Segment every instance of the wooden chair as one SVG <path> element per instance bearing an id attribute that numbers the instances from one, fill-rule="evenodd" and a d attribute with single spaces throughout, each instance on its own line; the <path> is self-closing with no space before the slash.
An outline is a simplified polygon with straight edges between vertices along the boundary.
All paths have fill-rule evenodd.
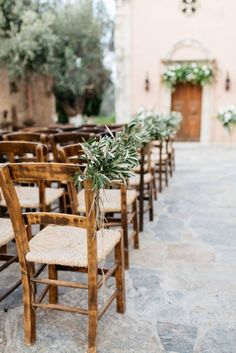
<path id="1" fill-rule="evenodd" d="M 125 266 L 127 270 L 129 267 L 129 245 L 133 240 L 135 249 L 139 249 L 139 230 L 138 223 L 137 200 L 137 195 L 136 190 L 127 190 L 126 186 L 122 183 L 112 185 L 119 188 L 106 189 L 101 192 L 102 206 L 106 216 L 107 226 L 114 227 L 121 226 L 123 230 L 124 238 Z M 75 144 L 62 147 L 59 150 L 59 158 L 62 163 L 77 163 L 84 168 L 84 161 L 81 157 L 83 154 L 82 148 L 80 144 Z M 78 194 L 78 206 L 77 213 L 85 213 L 85 199 L 84 192 L 82 189 Z M 132 224 L 133 228 L 132 234 L 130 236 L 128 230 L 129 224 Z"/>
<path id="2" fill-rule="evenodd" d="M 14 185 L 26 179 L 38 183 L 45 180 L 51 182 L 67 182 L 72 206 L 75 213 L 78 208 L 77 196 L 73 191 L 71 179 L 78 170 L 78 165 L 68 164 L 40 163 L 7 164 L 0 168 L 0 183 L 6 200 L 14 231 L 21 269 L 24 305 L 24 341 L 26 345 L 32 345 L 36 338 L 36 309 L 49 309 L 83 314 L 88 316 L 88 353 L 97 353 L 97 324 L 112 302 L 116 299 L 118 313 L 125 313 L 125 298 L 123 252 L 123 240 L 121 231 L 97 230 L 96 217 L 96 212 L 94 207 L 95 197 L 90 179 L 84 183 L 85 205 L 85 216 L 40 212 L 21 213 L 21 208 Z M 58 286 L 88 290 L 88 309 L 58 304 Z M 111 275 L 115 276 L 116 289 L 100 311 L 98 305 L 98 291 Z M 78 272 L 87 272 L 87 284 L 75 281 L 58 280 L 58 270 Z M 115 262 L 110 268 L 100 269 L 98 264 L 109 254 L 114 251 L 115 257 Z M 33 224 L 42 224 L 47 226 L 29 240 L 29 236 Z M 35 285 L 45 285 L 44 289 L 36 296 Z M 39 277 L 45 267 L 48 267 L 48 277 Z M 35 264 L 43 264 L 35 273 Z M 48 303 L 44 302 L 48 293 Z M 98 276 L 103 273 L 102 277 Z"/>
<path id="3" fill-rule="evenodd" d="M 166 151 L 166 142 L 165 140 L 163 141 L 153 141 L 152 145 L 151 158 L 152 167 L 154 168 L 156 177 L 159 183 L 159 191 L 162 192 L 163 188 L 163 177 L 164 175 L 165 185 L 168 186 L 169 180 L 169 157 L 167 152 Z"/>
<path id="4" fill-rule="evenodd" d="M 25 209 L 33 209 L 50 210 L 52 205 L 58 201 L 61 201 L 62 208 L 64 205 L 64 188 L 46 188 L 46 196 L 45 201 L 42 197 L 41 185 L 29 185 L 27 178 L 26 180 L 22 181 L 24 185 L 20 185 L 16 186 L 17 191 L 20 201 L 21 207 Z M 0 141 L 0 156 L 5 158 L 7 161 L 16 163 L 23 162 L 42 162 L 46 161 L 47 151 L 48 153 L 47 146 L 40 143 L 29 142 L 21 141 Z M 0 207 L 6 207 L 6 202 L 3 196 L 0 202 Z"/>
<path id="5" fill-rule="evenodd" d="M 52 146 L 51 146 L 49 138 L 50 134 L 45 132 L 29 132 L 21 131 L 19 132 L 14 132 L 9 134 L 5 134 L 3 137 L 4 140 L 9 141 L 13 141 L 36 142 L 41 143 L 47 145 L 48 149 L 48 152 L 47 161 L 53 161 Z"/>
<path id="6" fill-rule="evenodd" d="M 144 213 L 149 212 L 149 220 L 153 222 L 153 217 L 154 213 L 153 208 L 153 196 L 155 196 L 156 190 L 154 169 L 151 167 L 150 154 L 150 145 L 148 144 L 141 148 L 139 152 L 140 160 L 140 165 L 133 171 L 137 174 L 129 179 L 129 186 L 134 188 L 138 191 L 139 209 L 139 228 L 142 233 L 144 226 Z M 148 202 L 147 206 L 144 205 L 145 201 L 149 201 Z"/>
<path id="7" fill-rule="evenodd" d="M 54 160 L 58 162 L 59 160 L 58 153 L 58 149 L 62 146 L 66 146 L 72 144 L 83 142 L 85 140 L 87 140 L 92 137 L 98 137 L 99 139 L 100 134 L 83 131 L 78 131 L 74 132 L 67 132 L 55 134 L 51 135 L 49 140 L 52 147 L 53 154 L 54 156 Z"/>

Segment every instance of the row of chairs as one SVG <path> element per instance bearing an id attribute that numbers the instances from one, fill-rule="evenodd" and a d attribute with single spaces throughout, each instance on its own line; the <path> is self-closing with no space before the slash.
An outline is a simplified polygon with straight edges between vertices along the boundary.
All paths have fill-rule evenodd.
<path id="1" fill-rule="evenodd" d="M 157 142 L 155 146 L 149 145 L 140 150 L 140 165 L 136 170 L 136 176 L 130 179 L 128 188 L 123 184 L 116 185 L 111 189 L 106 189 L 101 195 L 104 212 L 106 216 L 107 229 L 97 229 L 96 217 L 93 206 L 96 198 L 89 180 L 84 184 L 84 188 L 78 191 L 70 178 L 80 168 L 84 167 L 81 162 L 81 146 L 76 139 L 72 141 L 76 133 L 66 133 L 67 140 L 57 140 L 55 136 L 65 136 L 65 133 L 47 134 L 40 134 L 40 141 L 30 142 L 11 139 L 12 134 L 4 136 L 4 142 L 0 142 L 0 155 L 3 161 L 8 160 L 10 164 L 2 166 L 0 173 L 0 183 L 1 187 L 0 204 L 4 217 L 6 208 L 12 222 L 7 218 L 0 218 L 1 227 L 0 244 L 1 249 L 0 260 L 5 262 L 0 268 L 0 272 L 19 259 L 21 269 L 24 297 L 24 316 L 25 344 L 32 345 L 35 340 L 35 313 L 37 308 L 46 308 L 80 313 L 88 316 L 89 327 L 88 334 L 88 353 L 96 353 L 97 322 L 116 298 L 118 312 L 123 313 L 125 308 L 124 268 L 129 268 L 129 243 L 133 241 L 135 249 L 139 247 L 139 230 L 143 229 L 143 213 L 149 210 L 149 219 L 153 220 L 153 197 L 157 197 L 156 179 L 160 182 L 160 171 L 166 175 L 166 167 L 168 175 L 173 173 L 174 159 L 172 141 L 167 141 L 163 152 L 163 143 Z M 88 290 L 88 308 L 73 308 L 58 303 L 58 286 Z M 98 306 L 98 291 L 111 276 L 115 276 L 115 290 L 102 308 Z M 88 284 L 58 280 L 58 271 L 88 272 Z M 114 250 L 114 263 L 108 268 L 100 268 L 99 263 Z M 17 255 L 7 253 L 7 244 L 13 240 L 15 235 Z M 19 280 L 0 299 L 4 298 L 21 284 Z M 37 285 L 45 285 L 43 291 L 38 295 Z M 47 277 L 39 277 L 47 268 L 48 273 Z M 33 139 L 33 133 L 27 133 L 27 138 Z M 133 229 L 132 234 L 128 234 L 130 224 Z M 43 302 L 48 293 L 48 303 Z M 55 142 L 56 152 L 51 148 Z M 51 138 L 42 141 L 45 135 Z M 53 158 L 48 157 L 53 150 Z M 147 207 L 144 206 L 147 199 Z M 118 226 L 122 231 L 116 229 Z"/>

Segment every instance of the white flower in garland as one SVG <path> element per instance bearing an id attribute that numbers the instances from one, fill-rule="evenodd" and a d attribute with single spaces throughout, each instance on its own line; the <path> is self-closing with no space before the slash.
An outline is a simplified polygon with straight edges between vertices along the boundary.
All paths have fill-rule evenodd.
<path id="1" fill-rule="evenodd" d="M 169 87 L 173 90 L 178 83 L 187 83 L 203 85 L 207 84 L 212 82 L 214 78 L 214 70 L 212 65 L 208 65 L 204 64 L 204 65 L 196 63 L 186 63 L 181 65 L 179 64 L 171 66 L 167 66 L 164 70 L 162 77 L 163 82 Z"/>

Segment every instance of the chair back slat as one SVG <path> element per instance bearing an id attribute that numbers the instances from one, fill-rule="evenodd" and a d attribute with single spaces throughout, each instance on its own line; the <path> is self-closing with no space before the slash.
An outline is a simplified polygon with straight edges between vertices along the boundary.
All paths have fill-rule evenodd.
<path id="1" fill-rule="evenodd" d="M 47 143 L 47 136 L 44 134 L 33 132 L 12 132 L 14 133 L 5 134 L 3 137 L 4 140 L 13 141 L 21 141 L 36 142 Z"/>
<path id="2" fill-rule="evenodd" d="M 12 177 L 15 182 L 20 182 L 26 178 L 33 181 L 38 181 L 42 180 L 51 182 L 56 181 L 61 182 L 65 181 L 66 182 L 72 182 L 74 174 L 79 171 L 78 165 L 69 164 L 53 163 L 21 163 L 17 164 L 12 162 L 8 167 Z"/>
<path id="3" fill-rule="evenodd" d="M 87 228 L 88 225 L 87 218 L 83 216 L 78 216 L 74 215 L 57 213 L 45 212 L 26 212 L 28 213 L 23 213 L 23 217 L 25 222 L 25 224 L 29 225 L 36 224 L 51 224 L 63 226 L 72 226 L 82 228 Z"/>

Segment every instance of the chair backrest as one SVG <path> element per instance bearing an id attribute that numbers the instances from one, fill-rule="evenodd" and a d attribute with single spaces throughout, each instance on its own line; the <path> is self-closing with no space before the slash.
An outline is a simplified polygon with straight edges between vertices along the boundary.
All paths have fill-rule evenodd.
<path id="1" fill-rule="evenodd" d="M 78 144 L 74 144 L 60 147 L 58 150 L 59 161 L 63 163 L 77 163 L 81 166 L 85 165 L 85 161 L 82 157 L 84 153 L 82 147 L 80 143 Z"/>
<path id="2" fill-rule="evenodd" d="M 5 158 L 9 162 L 42 162 L 46 161 L 47 152 L 48 152 L 47 146 L 40 143 L 20 141 L 0 141 L 0 156 L 3 160 Z"/>
<path id="3" fill-rule="evenodd" d="M 91 138 L 99 138 L 99 136 L 101 135 L 88 132 L 64 132 L 66 133 L 61 133 L 50 135 L 50 144 L 51 144 L 54 157 L 54 160 L 57 161 L 59 160 L 58 151 L 59 147 L 73 144 L 80 143 Z"/>
<path id="4" fill-rule="evenodd" d="M 93 207 L 95 195 L 93 190 L 91 181 L 87 179 L 84 183 L 85 195 L 85 202 L 86 216 L 76 216 L 78 204 L 77 195 L 72 178 L 78 171 L 78 165 L 58 163 L 13 163 L 0 166 L 0 184 L 8 209 L 12 223 L 16 241 L 20 263 L 23 270 L 27 267 L 25 256 L 29 249 L 27 226 L 34 224 L 46 225 L 51 224 L 66 226 L 73 226 L 87 229 L 87 239 L 88 253 L 96 258 L 97 251 L 96 244 L 96 231 L 97 229 L 95 208 Z M 68 191 L 73 211 L 72 215 L 59 213 L 45 212 L 30 212 L 22 214 L 20 203 L 16 192 L 15 185 L 26 179 L 33 183 L 40 183 L 46 180 L 51 184 L 53 182 L 66 182 L 68 186 Z M 45 187 L 44 189 L 44 198 L 45 196 Z"/>
<path id="5" fill-rule="evenodd" d="M 47 138 L 46 134 L 39 133 L 33 132 L 12 132 L 14 133 L 5 134 L 3 137 L 4 140 L 13 141 L 21 141 L 36 142 L 47 143 Z"/>

